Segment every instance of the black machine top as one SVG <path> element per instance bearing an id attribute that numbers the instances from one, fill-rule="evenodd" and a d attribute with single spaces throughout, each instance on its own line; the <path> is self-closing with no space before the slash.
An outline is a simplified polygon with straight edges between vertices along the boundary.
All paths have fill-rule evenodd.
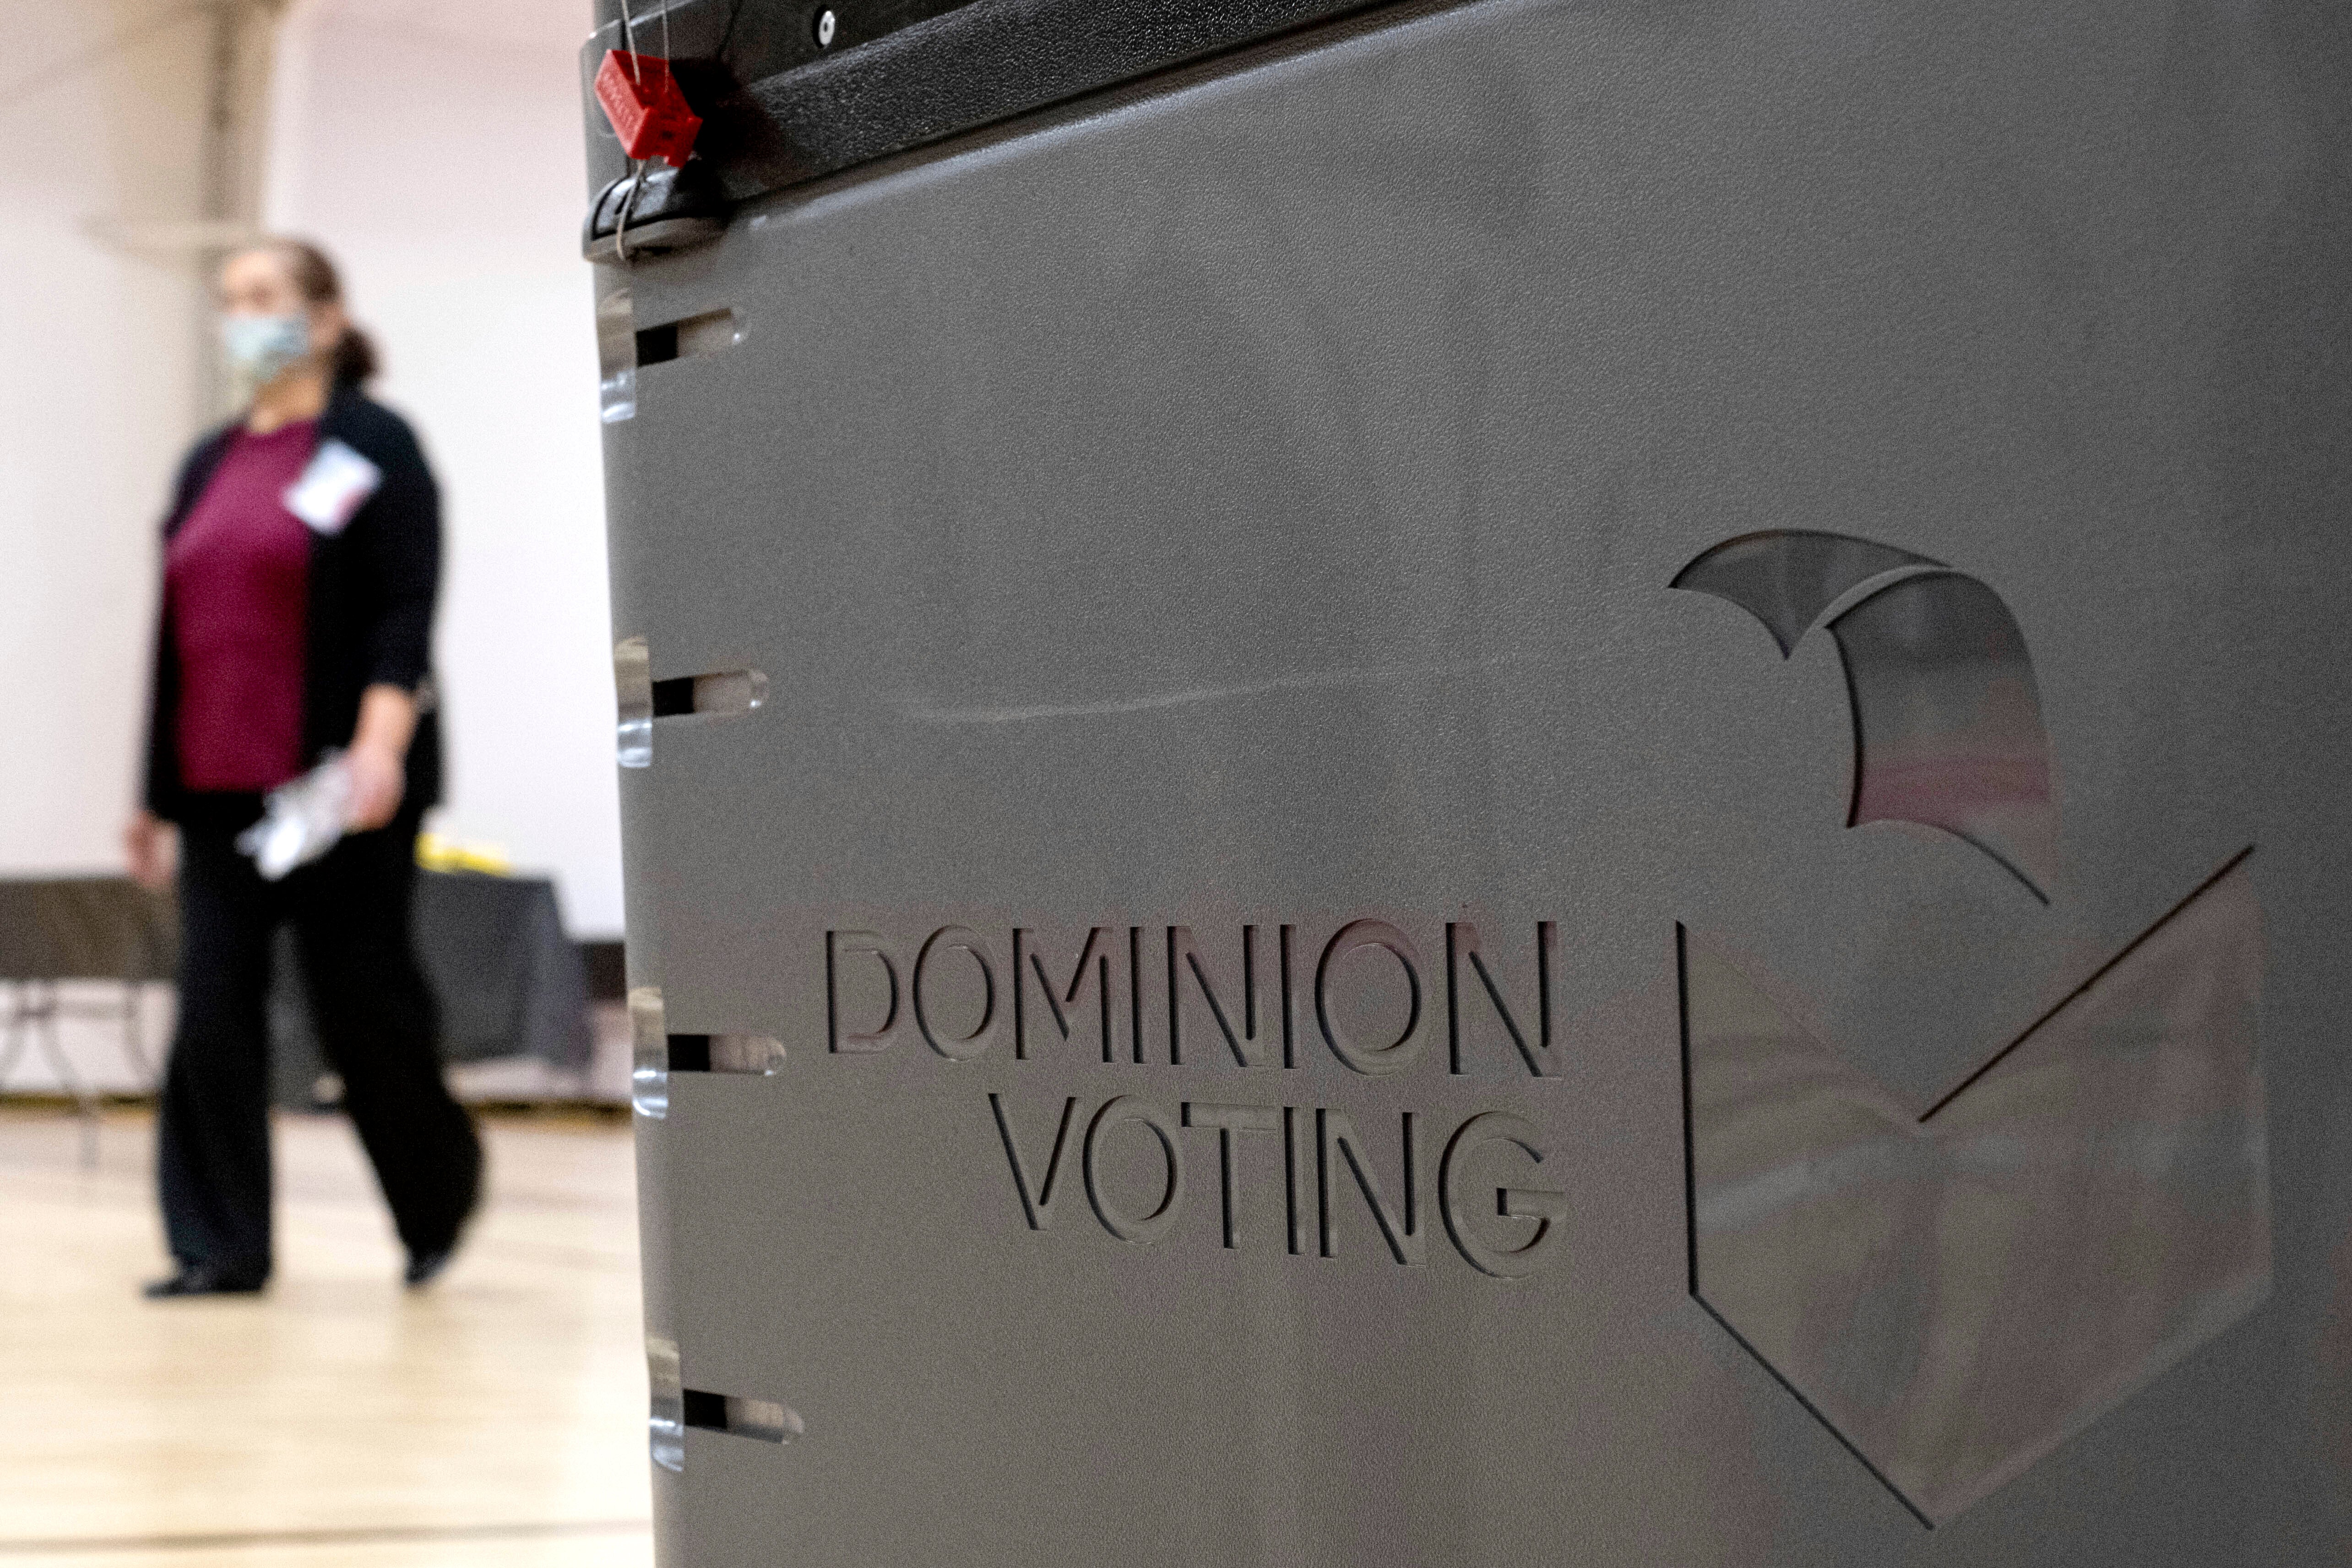
<path id="1" fill-rule="evenodd" d="M 664 8 L 599 0 L 599 28 L 583 53 L 584 75 L 592 76 L 606 49 L 629 47 L 670 59 L 688 100 L 705 121 L 695 152 L 726 200 L 742 201 L 1371 7 L 1362 0 L 1171 0 L 1149 5 L 1072 0 L 683 0 Z M 618 144 L 592 110 L 592 180 L 600 190 L 627 172 Z"/>

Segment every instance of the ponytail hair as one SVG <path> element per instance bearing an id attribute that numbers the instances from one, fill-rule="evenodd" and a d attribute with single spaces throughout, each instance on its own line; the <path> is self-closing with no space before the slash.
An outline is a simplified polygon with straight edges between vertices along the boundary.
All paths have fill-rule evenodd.
<path id="1" fill-rule="evenodd" d="M 357 385 L 373 378 L 379 371 L 379 357 L 372 339 L 359 328 L 347 324 L 331 356 L 331 379 L 335 383 Z"/>
<path id="2" fill-rule="evenodd" d="M 314 243 L 296 238 L 273 236 L 257 247 L 279 256 L 298 293 L 308 305 L 344 305 L 344 296 L 339 271 L 328 255 Z M 380 369 L 380 357 L 370 336 L 347 320 L 342 333 L 331 351 L 330 369 L 332 381 L 339 385 L 357 385 L 373 377 Z"/>

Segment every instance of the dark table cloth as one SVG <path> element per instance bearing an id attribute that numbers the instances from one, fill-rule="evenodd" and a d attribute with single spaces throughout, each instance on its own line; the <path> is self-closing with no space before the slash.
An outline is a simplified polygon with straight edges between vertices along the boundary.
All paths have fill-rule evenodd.
<path id="1" fill-rule="evenodd" d="M 587 1065 L 593 1047 L 585 967 L 579 948 L 562 931 L 553 885 L 547 879 L 419 871 L 414 925 L 421 963 L 441 1005 L 443 1060 L 459 1062 L 534 1056 L 555 1067 L 576 1070 Z M 314 1084 L 327 1070 L 302 997 L 289 932 L 279 932 L 271 1008 L 274 1095 L 281 1104 L 312 1104 Z"/>
<path id="2" fill-rule="evenodd" d="M 0 880 L 0 981 L 89 979 L 132 981 L 171 979 L 176 959 L 177 928 L 175 906 L 168 894 L 152 893 L 124 876 Z"/>
<path id="3" fill-rule="evenodd" d="M 593 1047 L 585 967 L 579 949 L 562 929 L 553 885 L 546 879 L 419 871 L 415 915 L 419 956 L 441 1005 L 444 1060 L 456 1062 L 530 1055 L 567 1070 L 585 1067 Z M 173 977 L 178 929 L 173 901 L 119 876 L 0 880 L 0 981 L 110 980 L 131 982 Z M 281 1103 L 310 1104 L 312 1086 L 325 1071 L 301 992 L 289 933 L 280 931 L 270 1007 L 276 1095 Z"/>

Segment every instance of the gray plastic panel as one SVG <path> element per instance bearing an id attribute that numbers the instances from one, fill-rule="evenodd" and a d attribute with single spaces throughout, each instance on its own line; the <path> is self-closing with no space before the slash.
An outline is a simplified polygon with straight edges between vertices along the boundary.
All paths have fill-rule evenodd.
<path id="1" fill-rule="evenodd" d="M 650 765 L 623 772 L 633 986 L 659 989 L 665 1033 L 778 1040 L 735 1069 L 669 1072 L 643 1137 L 649 1331 L 678 1346 L 682 1469 L 656 1474 L 669 1563 L 2321 1565 L 2352 1550 L 2352 1119 L 2347 1119 L 2342 610 L 2348 560 L 2352 40 L 2329 5 L 1591 6 L 1496 1 L 1286 45 L 1131 101 L 751 207 L 717 246 L 635 272 L 637 329 L 732 310 L 740 341 L 637 370 L 635 416 L 606 425 L 617 638 L 645 637 L 651 683 L 761 673 L 761 702 L 651 717 Z M 1801 529 L 1870 542 L 1977 583 L 1937 622 L 1932 594 L 1847 577 L 1788 655 L 1738 602 L 1668 585 L 1727 539 Z M 2060 1255 L 2085 1281 L 2021 1319 L 2000 1281 Z M 1988 828 L 2023 802 L 2033 807 L 2030 887 Z M 1787 1259 L 1733 1200 L 1786 1189 Z M 1740 1064 L 1833 1085 L 1777 1101 Z"/>

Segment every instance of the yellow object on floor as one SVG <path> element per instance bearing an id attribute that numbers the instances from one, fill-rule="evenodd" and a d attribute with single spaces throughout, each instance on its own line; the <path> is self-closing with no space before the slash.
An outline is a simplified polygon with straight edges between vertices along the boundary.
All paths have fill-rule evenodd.
<path id="1" fill-rule="evenodd" d="M 511 857 L 502 846 L 487 843 L 468 843 L 429 832 L 419 834 L 416 842 L 416 862 L 422 869 L 444 873 L 471 873 L 501 876 L 511 875 L 515 868 Z"/>

